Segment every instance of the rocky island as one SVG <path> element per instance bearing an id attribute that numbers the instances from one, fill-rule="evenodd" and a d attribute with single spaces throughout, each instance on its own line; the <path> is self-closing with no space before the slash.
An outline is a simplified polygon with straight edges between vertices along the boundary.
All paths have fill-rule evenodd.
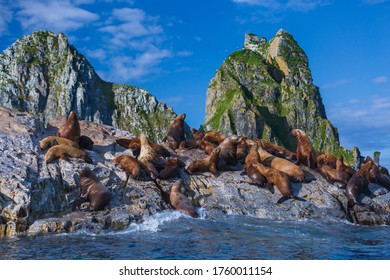
<path id="1" fill-rule="evenodd" d="M 166 198 L 173 184 L 180 178 L 183 184 L 182 191 L 192 204 L 206 215 L 211 215 L 215 212 L 234 213 L 277 220 L 316 219 L 326 221 L 346 221 L 369 225 L 390 224 L 390 191 L 383 186 L 370 182 L 369 195 L 361 194 L 359 198 L 364 205 L 348 206 L 346 193 L 340 184 L 328 181 L 314 168 L 297 165 L 310 180 L 301 182 L 291 181 L 292 195 L 302 199 L 288 199 L 281 203 L 277 203 L 282 195 L 276 187 L 273 194 L 267 188 L 256 185 L 245 173 L 245 164 L 239 162 L 235 171 L 218 170 L 217 174 L 206 172 L 188 173 L 187 168 L 195 160 L 208 157 L 201 147 L 172 149 L 163 141 L 176 115 L 171 108 L 159 102 L 146 91 L 133 86 L 118 85 L 102 81 L 85 58 L 78 53 L 62 34 L 56 35 L 49 32 L 37 32 L 19 40 L 0 55 L 0 234 L 10 236 L 57 232 L 71 232 L 82 230 L 125 229 L 131 223 L 141 223 L 150 216 L 173 207 Z M 229 56 L 211 81 L 207 93 L 205 130 L 219 131 L 226 136 L 236 135 L 269 141 L 294 153 L 296 148 L 295 138 L 289 133 L 295 128 L 303 129 L 313 141 L 313 147 L 318 151 L 343 156 L 352 164 L 360 165 L 359 151 L 347 151 L 339 145 L 337 130 L 327 119 L 318 88 L 313 85 L 306 55 L 287 32 L 281 31 L 269 42 L 254 35 L 247 35 L 244 49 Z M 143 176 L 134 179 L 112 160 L 122 154 L 135 155 L 133 150 L 119 145 L 118 139 L 131 139 L 145 133 L 149 140 L 163 144 L 170 154 L 167 158 L 177 158 L 185 163 L 176 176 L 166 179 Z M 68 158 L 45 162 L 45 152 L 39 146 L 39 142 L 47 136 L 54 136 L 65 122 L 70 111 L 76 111 L 79 117 L 81 134 L 93 140 L 93 149 L 83 149 L 93 163 L 87 163 L 82 159 Z M 74 206 L 80 197 L 80 169 L 89 168 L 112 193 L 112 199 L 104 210 L 90 211 L 86 202 L 78 209 Z M 185 125 L 186 139 L 190 139 L 189 128 Z"/>

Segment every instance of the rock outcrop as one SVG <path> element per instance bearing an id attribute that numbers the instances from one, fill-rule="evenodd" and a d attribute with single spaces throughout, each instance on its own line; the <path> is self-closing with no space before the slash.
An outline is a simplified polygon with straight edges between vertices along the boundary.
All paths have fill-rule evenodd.
<path id="1" fill-rule="evenodd" d="M 134 180 L 111 161 L 117 155 L 131 152 L 117 145 L 115 139 L 125 137 L 133 137 L 129 132 L 109 126 L 81 120 L 81 134 L 88 136 L 94 141 L 93 151 L 85 150 L 92 159 L 94 164 L 89 164 L 80 159 L 57 160 L 47 164 L 43 159 L 45 152 L 40 150 L 39 141 L 49 135 L 54 135 L 65 121 L 67 116 L 59 116 L 48 121 L 47 127 L 35 116 L 0 107 L 0 234 L 9 236 L 55 232 L 71 232 L 81 230 L 125 229 L 130 223 L 138 223 L 157 213 L 171 208 L 170 204 L 164 200 L 160 190 L 154 182 L 146 179 Z M 210 173 L 190 175 L 181 170 L 180 175 L 187 189 L 185 193 L 190 200 L 198 209 L 203 208 L 202 215 L 212 215 L 216 212 L 233 213 L 278 220 L 293 220 L 308 219 L 352 221 L 352 217 L 362 224 L 374 225 L 381 224 L 390 224 L 390 194 L 388 190 L 375 184 L 369 186 L 373 196 L 361 196 L 362 202 L 369 206 L 365 208 L 356 206 L 353 212 L 347 211 L 345 191 L 323 179 L 318 172 L 302 167 L 308 175 L 317 178 L 310 183 L 292 183 L 293 195 L 304 198 L 306 202 L 290 199 L 281 204 L 276 203 L 281 196 L 276 187 L 274 195 L 265 189 L 254 186 L 246 175 L 241 175 L 241 171 L 221 172 L 216 178 Z M 75 210 L 74 205 L 79 196 L 79 169 L 88 166 L 112 192 L 113 198 L 108 208 L 101 211 Z M 187 165 L 195 159 L 205 157 L 204 152 L 198 149 L 177 151 L 177 156 L 184 161 Z M 176 178 L 168 180 L 157 180 L 163 192 L 168 192 Z M 89 204 L 82 204 L 84 208 Z"/>
<path id="2" fill-rule="evenodd" d="M 24 36 L 4 51 L 0 56 L 0 105 L 16 110 L 33 114 L 45 123 L 56 116 L 67 114 L 71 111 L 75 111 L 81 119 L 103 124 L 112 125 L 118 128 L 127 130 L 138 135 L 141 131 L 153 140 L 160 141 L 165 135 L 169 125 L 176 115 L 171 107 L 162 102 L 158 102 L 148 91 L 135 86 L 115 84 L 103 81 L 97 74 L 87 59 L 76 50 L 68 41 L 65 35 L 61 33 L 57 34 L 45 31 L 39 31 L 29 35 Z"/>
<path id="3" fill-rule="evenodd" d="M 297 128 L 304 130 L 311 138 L 316 149 L 325 152 L 346 152 L 339 146 L 339 138 L 337 130 L 327 118 L 318 87 L 313 84 L 307 56 L 290 34 L 280 29 L 274 38 L 268 41 L 253 34 L 246 34 L 245 39 L 244 49 L 231 53 L 217 71 L 214 77 L 210 82 L 207 92 L 205 126 L 207 130 L 217 130 L 225 134 L 236 134 L 269 140 L 294 151 L 296 145 L 294 139 L 290 133 L 292 129 Z"/>

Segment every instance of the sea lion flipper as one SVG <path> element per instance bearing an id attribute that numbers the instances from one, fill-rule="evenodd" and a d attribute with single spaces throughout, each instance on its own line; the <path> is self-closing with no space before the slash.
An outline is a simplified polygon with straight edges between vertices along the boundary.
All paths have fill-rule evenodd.
<path id="1" fill-rule="evenodd" d="M 307 201 L 303 198 L 295 196 L 292 196 L 293 199 L 300 201 Z"/>
<path id="2" fill-rule="evenodd" d="M 269 190 L 273 195 L 275 191 L 274 189 L 274 185 L 270 184 L 266 184 L 266 186 L 267 190 Z"/>
<path id="3" fill-rule="evenodd" d="M 290 198 L 286 196 L 282 196 L 277 202 L 277 204 L 281 204 L 285 201 L 289 199 Z"/>

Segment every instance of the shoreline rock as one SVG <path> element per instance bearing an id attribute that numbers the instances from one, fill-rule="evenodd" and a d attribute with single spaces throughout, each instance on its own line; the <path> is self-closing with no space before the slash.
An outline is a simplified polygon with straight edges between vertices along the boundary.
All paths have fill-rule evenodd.
<path id="1" fill-rule="evenodd" d="M 131 223 L 140 223 L 149 217 L 172 207 L 162 199 L 161 193 L 153 181 L 135 180 L 130 177 L 125 185 L 127 174 L 110 161 L 121 153 L 132 153 L 115 143 L 116 138 L 133 137 L 131 133 L 109 126 L 80 120 L 81 133 L 91 138 L 95 143 L 92 151 L 85 150 L 92 159 L 94 164 L 89 164 L 80 159 L 57 160 L 47 164 L 43 161 L 45 152 L 40 150 L 39 141 L 48 135 L 55 135 L 57 129 L 65 122 L 65 116 L 59 116 L 49 121 L 46 129 L 36 117 L 0 107 L 0 118 L 2 122 L 0 129 L 0 236 L 19 236 L 58 232 L 74 232 L 82 229 L 99 230 L 111 229 L 116 230 L 124 229 Z M 390 225 L 390 192 L 385 188 L 375 184 L 368 185 L 374 197 L 361 196 L 362 202 L 369 206 L 365 208 L 355 207 L 352 213 L 346 211 L 346 197 L 343 189 L 326 181 L 317 171 L 301 167 L 306 172 L 317 179 L 309 183 L 292 183 L 293 194 L 307 200 L 301 201 L 290 199 L 281 204 L 276 203 L 281 196 L 276 187 L 273 195 L 267 189 L 254 186 L 246 175 L 241 175 L 241 171 L 220 172 L 218 178 L 209 173 L 190 175 L 181 170 L 180 176 L 187 187 L 184 193 L 197 208 L 202 208 L 207 216 L 214 212 L 243 214 L 265 219 L 284 220 L 319 219 L 324 221 L 337 220 L 353 221 L 355 219 L 362 225 Z M 108 208 L 102 211 L 74 210 L 73 205 L 79 197 L 79 180 L 78 169 L 87 165 L 113 193 L 113 198 Z M 204 151 L 196 149 L 191 150 L 177 150 L 175 154 L 188 165 L 195 159 L 205 157 Z M 167 180 L 158 180 L 159 184 L 165 192 L 169 192 L 170 187 L 178 178 Z"/>

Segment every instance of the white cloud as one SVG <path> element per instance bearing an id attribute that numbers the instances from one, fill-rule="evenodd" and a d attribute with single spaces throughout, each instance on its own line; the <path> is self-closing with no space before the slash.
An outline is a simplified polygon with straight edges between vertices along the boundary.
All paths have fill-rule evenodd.
<path id="1" fill-rule="evenodd" d="M 30 31 L 38 29 L 45 29 L 57 32 L 63 32 L 76 30 L 91 22 L 98 20 L 99 16 L 96 14 L 88 11 L 79 7 L 71 1 L 48 0 L 30 1 L 24 0 L 18 2 L 19 11 L 17 13 L 17 18 L 20 22 L 23 29 Z"/>
<path id="2" fill-rule="evenodd" d="M 324 84 L 319 88 L 322 88 L 323 89 L 336 88 L 346 84 L 349 83 L 349 80 L 345 79 L 340 79 L 338 80 Z"/>
<path id="3" fill-rule="evenodd" d="M 149 39 L 156 35 L 163 34 L 163 28 L 159 25 L 156 24 L 157 18 L 146 15 L 144 11 L 140 9 L 134 8 L 123 8 L 121 9 L 114 9 L 111 16 L 108 21 L 109 24 L 104 26 L 99 29 L 102 32 L 107 33 L 111 35 L 111 44 L 120 47 L 124 47 L 130 44 L 132 39 L 142 37 L 146 38 L 149 37 Z"/>
<path id="4" fill-rule="evenodd" d="M 191 51 L 178 51 L 176 55 L 180 57 L 188 57 L 193 55 L 193 52 Z"/>
<path id="5" fill-rule="evenodd" d="M 388 82 L 388 77 L 386 76 L 380 76 L 375 78 L 371 81 L 375 84 L 382 84 Z"/>
<path id="6" fill-rule="evenodd" d="M 9 4 L 4 1 L 0 0 L 0 36 L 2 32 L 3 33 L 6 33 L 8 29 L 8 25 L 11 21 L 12 19 L 12 12 L 10 6 L 9 8 Z"/>
<path id="7" fill-rule="evenodd" d="M 290 9 L 295 11 L 306 12 L 314 9 L 321 5 L 327 4 L 329 1 L 319 0 L 291 0 L 285 1 L 277 0 L 279 1 L 263 0 L 233 0 L 234 3 L 241 4 L 245 4 L 253 6 L 256 6 L 276 11 L 286 10 L 290 10 Z"/>
<path id="8" fill-rule="evenodd" d="M 159 67 L 162 61 L 173 56 L 173 54 L 171 50 L 163 46 L 164 39 L 164 28 L 158 23 L 159 17 L 147 15 L 143 10 L 136 8 L 122 8 L 112 10 L 111 14 L 105 23 L 99 28 L 99 32 L 108 36 L 109 46 L 104 48 L 106 55 L 111 58 L 107 62 L 110 66 L 110 71 L 106 74 L 110 80 L 121 82 L 127 82 L 137 80 L 145 79 L 151 74 L 161 73 L 161 69 Z"/>
<path id="9" fill-rule="evenodd" d="M 377 4 L 381 4 L 389 1 L 387 0 L 363 0 L 363 3 L 368 4 L 372 4 L 370 5 Z"/>
<path id="10" fill-rule="evenodd" d="M 128 56 L 114 57 L 111 61 L 112 69 L 109 74 L 110 78 L 117 81 L 124 81 L 135 80 L 144 78 L 153 73 L 158 73 L 161 71 L 158 67 L 163 60 L 172 56 L 171 51 L 167 49 L 150 48 L 150 49 L 146 51 L 141 53 L 135 57 Z"/>
<path id="11" fill-rule="evenodd" d="M 165 104 L 169 104 L 171 106 L 175 104 L 181 103 L 184 100 L 182 96 L 174 96 L 176 97 L 172 97 L 165 99 L 164 99 L 160 101 L 167 103 Z"/>
<path id="12" fill-rule="evenodd" d="M 328 112 L 328 117 L 338 129 L 340 135 L 341 145 L 346 145 L 347 148 L 351 148 L 354 146 L 358 146 L 362 152 L 366 153 L 369 151 L 380 151 L 384 157 L 390 158 L 390 133 L 390 97 L 375 96 L 368 100 L 360 100 L 360 102 L 348 102 L 348 104 L 339 104 L 331 108 Z"/>

